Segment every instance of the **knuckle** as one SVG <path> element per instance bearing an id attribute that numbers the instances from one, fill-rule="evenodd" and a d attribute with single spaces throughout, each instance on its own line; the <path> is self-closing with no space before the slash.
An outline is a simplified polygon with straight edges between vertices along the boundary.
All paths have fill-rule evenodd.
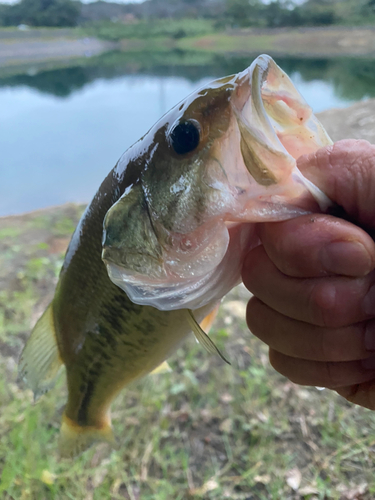
<path id="1" fill-rule="evenodd" d="M 310 318 L 312 324 L 324 327 L 335 327 L 337 323 L 337 315 L 335 314 L 336 298 L 336 288 L 333 283 L 321 280 L 318 280 L 310 286 L 310 290 L 308 296 L 308 307 Z"/>
<path id="2" fill-rule="evenodd" d="M 320 351 L 322 360 L 328 362 L 334 362 L 341 361 L 341 358 L 346 356 L 345 348 L 346 346 L 341 343 L 337 341 L 338 338 L 334 331 L 329 330 L 323 330 L 320 334 Z"/>
<path id="3" fill-rule="evenodd" d="M 326 362 L 324 366 L 325 366 L 325 372 L 326 370 L 325 379 L 325 383 L 324 385 L 328 388 L 333 388 L 342 386 L 342 383 L 339 370 L 337 363 L 333 362 Z"/>

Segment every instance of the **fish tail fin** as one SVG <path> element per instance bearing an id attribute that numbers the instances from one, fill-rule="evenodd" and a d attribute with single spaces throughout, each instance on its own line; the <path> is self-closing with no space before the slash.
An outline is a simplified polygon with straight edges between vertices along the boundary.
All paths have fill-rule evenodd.
<path id="1" fill-rule="evenodd" d="M 62 423 L 60 431 L 59 445 L 60 455 L 63 458 L 72 458 L 80 454 L 89 448 L 93 444 L 96 442 L 105 442 L 111 445 L 114 449 L 118 449 L 118 443 L 114 435 L 109 416 L 100 427 L 90 426 L 82 426 L 77 423 L 64 414 L 62 419 Z"/>
<path id="2" fill-rule="evenodd" d="M 49 390 L 55 383 L 63 363 L 59 351 L 56 338 L 54 323 L 53 312 L 51 303 L 36 324 L 22 352 L 19 363 L 19 379 L 23 379 L 34 392 L 34 401 Z"/>
<path id="3" fill-rule="evenodd" d="M 158 366 L 152 371 L 151 370 L 150 375 L 163 374 L 172 372 L 172 370 L 170 366 L 167 361 L 165 361 Z"/>

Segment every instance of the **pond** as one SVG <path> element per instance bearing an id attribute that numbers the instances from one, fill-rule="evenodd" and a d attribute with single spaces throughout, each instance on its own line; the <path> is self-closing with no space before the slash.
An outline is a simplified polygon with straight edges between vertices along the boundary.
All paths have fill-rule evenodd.
<path id="1" fill-rule="evenodd" d="M 196 88 L 216 77 L 240 71 L 250 64 L 251 57 L 225 57 L 211 56 L 206 60 L 204 55 L 175 53 L 167 65 L 163 57 L 133 57 L 120 53 L 111 53 L 83 61 L 70 67 L 45 70 L 30 67 L 23 73 L 0 76 L 0 216 L 19 213 L 68 202 L 88 202 L 105 176 L 125 150 L 145 133 L 162 114 Z M 343 59 L 328 60 L 275 58 L 279 65 L 287 72 L 316 113 L 332 107 L 342 107 L 375 95 L 375 66 L 373 60 Z"/>

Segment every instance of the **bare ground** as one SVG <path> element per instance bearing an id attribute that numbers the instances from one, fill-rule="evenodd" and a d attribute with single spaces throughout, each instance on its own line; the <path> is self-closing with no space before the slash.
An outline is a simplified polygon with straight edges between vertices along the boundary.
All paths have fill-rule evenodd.
<path id="1" fill-rule="evenodd" d="M 335 141 L 346 138 L 363 139 L 375 144 L 375 98 L 357 103 L 349 107 L 342 109 L 333 109 L 325 111 L 317 115 L 322 122 L 332 139 Z"/>
<path id="2" fill-rule="evenodd" d="M 15 37 L 13 31 L 7 32 L 0 32 L 0 67 L 18 65 L 29 62 L 37 63 L 52 60 L 59 60 L 96 55 L 114 48 L 114 44 L 109 42 L 90 37 L 82 37 L 73 36 L 69 31 L 55 32 L 40 32 L 35 36 L 32 31 L 28 36 L 23 36 Z"/>

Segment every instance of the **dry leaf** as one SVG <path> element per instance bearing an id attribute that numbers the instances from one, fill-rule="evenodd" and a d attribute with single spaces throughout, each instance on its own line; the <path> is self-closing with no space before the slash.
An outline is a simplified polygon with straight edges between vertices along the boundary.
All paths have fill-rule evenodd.
<path id="1" fill-rule="evenodd" d="M 42 471 L 40 479 L 45 484 L 50 485 L 54 484 L 55 481 L 57 476 L 54 474 L 45 469 L 45 470 Z"/>
<path id="2" fill-rule="evenodd" d="M 232 395 L 228 393 L 223 393 L 220 398 L 221 402 L 226 403 L 226 404 L 231 402 L 233 401 L 233 397 Z"/>
<path id="3" fill-rule="evenodd" d="M 221 423 L 219 428 L 221 432 L 230 433 L 232 429 L 232 423 L 233 425 L 232 419 L 228 418 Z"/>
<path id="4" fill-rule="evenodd" d="M 299 495 L 304 496 L 312 495 L 314 494 L 318 494 L 319 492 L 319 490 L 317 488 L 310 485 L 311 486 L 306 486 L 298 490 Z"/>
<path id="5" fill-rule="evenodd" d="M 254 481 L 257 481 L 255 482 L 260 483 L 266 485 L 270 483 L 271 479 L 272 478 L 268 475 L 258 475 L 254 477 Z"/>
<path id="6" fill-rule="evenodd" d="M 190 495 L 203 495 L 210 491 L 212 491 L 217 488 L 218 488 L 219 484 L 213 479 L 212 479 L 208 481 L 203 485 L 200 487 L 189 491 Z"/>
<path id="7" fill-rule="evenodd" d="M 298 468 L 294 468 L 287 472 L 286 477 L 286 481 L 288 485 L 289 486 L 295 491 L 297 491 L 300 485 L 302 477 L 300 470 Z"/>

